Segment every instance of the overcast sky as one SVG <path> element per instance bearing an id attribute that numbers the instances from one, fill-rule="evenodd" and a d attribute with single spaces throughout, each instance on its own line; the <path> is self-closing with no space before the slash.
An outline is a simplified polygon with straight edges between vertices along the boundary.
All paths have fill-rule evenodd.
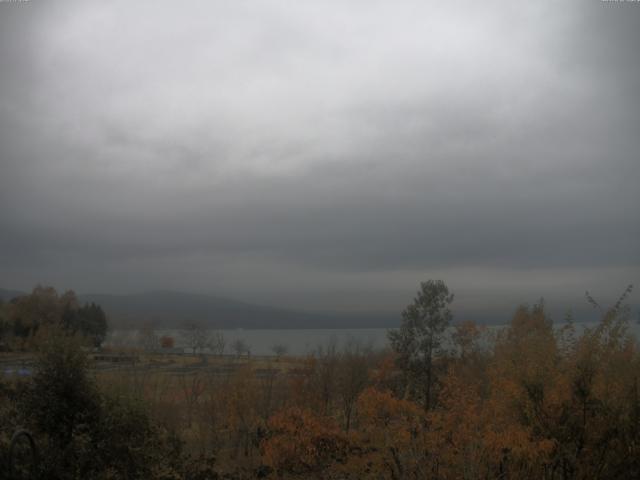
<path id="1" fill-rule="evenodd" d="M 399 310 L 410 300 L 420 280 L 442 277 L 456 294 L 458 305 L 479 311 L 544 297 L 571 307 L 589 289 L 606 304 L 631 283 L 640 284 L 640 4 L 591 1 L 294 1 L 32 1 L 0 4 L 0 287 L 27 289 L 39 282 L 82 292 L 127 293 L 161 288 L 226 295 L 249 301 L 310 310 Z"/>

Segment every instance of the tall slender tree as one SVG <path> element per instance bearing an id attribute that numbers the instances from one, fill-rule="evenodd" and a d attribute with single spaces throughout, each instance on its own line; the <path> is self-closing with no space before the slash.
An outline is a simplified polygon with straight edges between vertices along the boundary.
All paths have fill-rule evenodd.
<path id="1" fill-rule="evenodd" d="M 398 366 L 404 371 L 408 386 L 415 395 L 421 398 L 425 410 L 429 410 L 432 404 L 434 377 L 433 359 L 441 346 L 444 332 L 451 322 L 452 316 L 449 306 L 454 297 L 442 280 L 429 280 L 421 283 L 414 301 L 402 311 L 402 322 L 399 329 L 389 331 L 388 336 L 390 342 L 397 355 Z"/>

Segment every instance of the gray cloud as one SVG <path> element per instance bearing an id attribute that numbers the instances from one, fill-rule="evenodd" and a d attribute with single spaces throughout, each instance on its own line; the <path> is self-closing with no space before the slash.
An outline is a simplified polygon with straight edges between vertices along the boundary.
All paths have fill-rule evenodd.
<path id="1" fill-rule="evenodd" d="M 125 291 L 152 288 L 176 288 L 210 291 L 304 308 L 395 310 L 409 298 L 418 281 L 430 276 L 444 276 L 469 308 L 530 299 L 542 295 L 573 299 L 587 288 L 612 294 L 640 274 L 639 162 L 640 66 L 637 56 L 640 8 L 633 4 L 533 2 L 529 5 L 498 2 L 274 2 L 32 2 L 0 6 L 0 82 L 0 225 L 0 285 L 25 289 L 40 281 L 80 290 Z"/>

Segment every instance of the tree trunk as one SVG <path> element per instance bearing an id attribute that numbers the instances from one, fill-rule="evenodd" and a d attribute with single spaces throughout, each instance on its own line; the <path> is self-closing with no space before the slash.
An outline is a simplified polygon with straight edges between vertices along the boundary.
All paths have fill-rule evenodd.
<path id="1" fill-rule="evenodd" d="M 428 352 L 425 356 L 426 366 L 426 373 L 424 389 L 424 393 L 425 397 L 424 402 L 424 408 L 425 412 L 430 410 L 431 403 L 432 375 L 432 348 L 430 347 Z"/>

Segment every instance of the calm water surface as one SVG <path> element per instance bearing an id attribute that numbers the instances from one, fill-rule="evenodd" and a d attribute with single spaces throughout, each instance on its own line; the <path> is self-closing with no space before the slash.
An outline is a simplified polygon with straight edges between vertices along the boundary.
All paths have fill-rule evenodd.
<path id="1" fill-rule="evenodd" d="M 277 345 L 282 345 L 286 347 L 289 355 L 306 355 L 314 352 L 319 346 L 326 347 L 334 342 L 339 350 L 349 342 L 357 341 L 360 345 L 370 347 L 374 349 L 382 349 L 388 346 L 387 337 L 388 329 L 372 328 L 370 329 L 266 329 L 262 330 L 252 329 L 230 329 L 219 330 L 224 336 L 226 344 L 225 353 L 232 353 L 232 344 L 238 340 L 242 340 L 249 348 L 252 355 L 273 355 L 272 346 Z M 129 330 L 115 330 L 108 335 L 106 345 L 115 346 L 136 346 L 141 344 L 141 337 L 137 331 Z M 179 330 L 157 330 L 154 334 L 158 337 L 165 335 L 173 337 L 177 349 L 186 347 L 183 332 Z M 640 324 L 633 322 L 630 326 L 631 331 L 640 339 Z M 582 328 L 595 326 L 597 323 L 576 323 L 576 331 L 580 332 Z M 488 334 L 495 332 L 504 327 L 503 325 L 485 327 Z"/>

